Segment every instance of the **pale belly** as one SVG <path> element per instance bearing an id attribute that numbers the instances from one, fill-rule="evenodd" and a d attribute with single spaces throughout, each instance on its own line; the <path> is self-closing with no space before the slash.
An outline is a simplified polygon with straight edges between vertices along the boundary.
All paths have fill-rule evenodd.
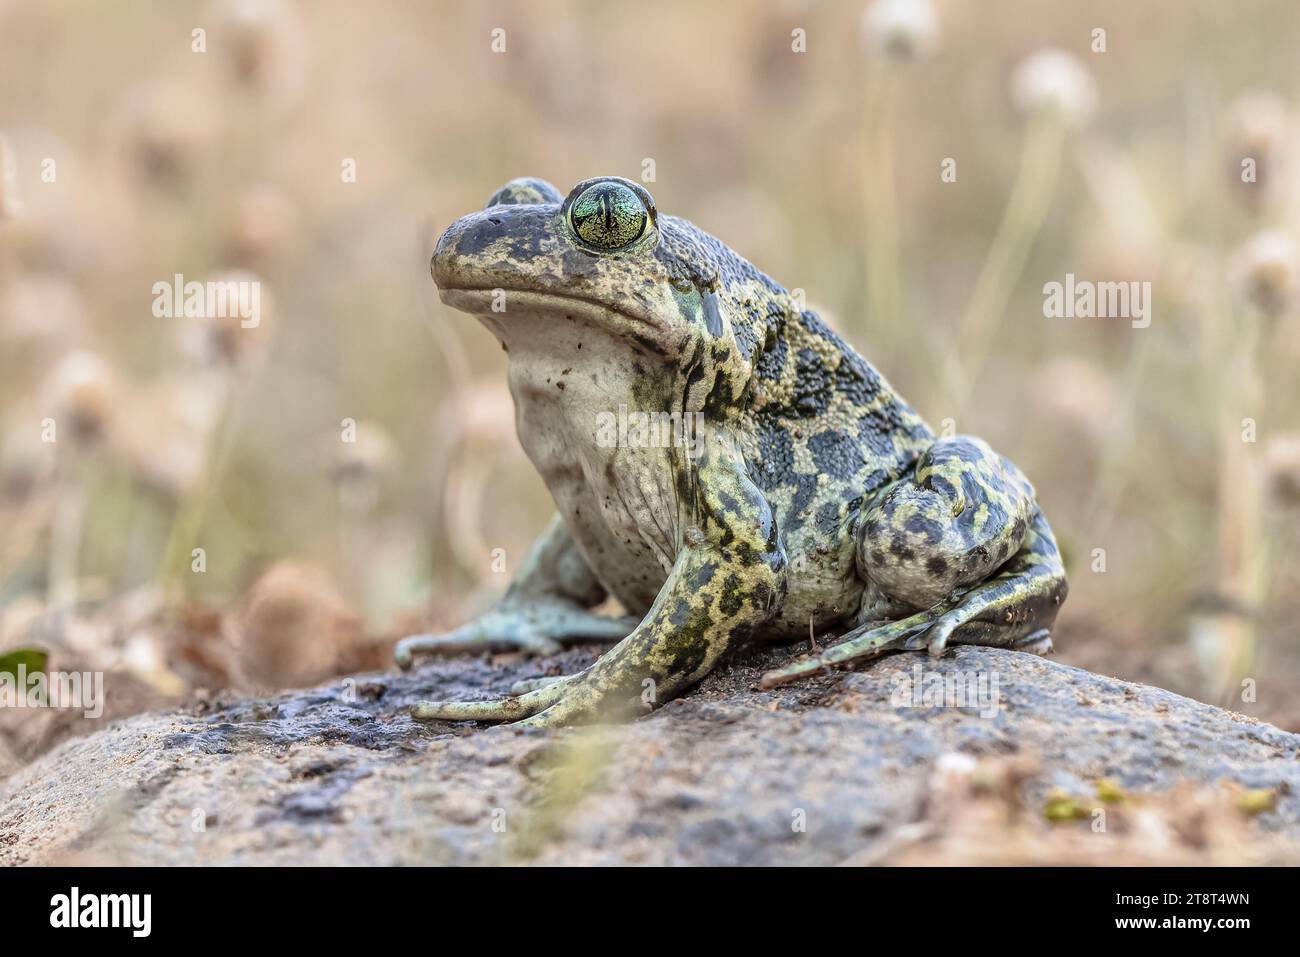
<path id="1" fill-rule="evenodd" d="M 524 447 L 543 478 L 568 529 L 599 580 L 631 613 L 642 614 L 649 609 L 674 564 L 679 545 L 676 492 L 668 482 L 658 480 L 669 470 L 638 468 L 633 474 L 619 460 L 628 456 L 607 455 L 607 450 L 568 441 L 562 431 L 552 428 L 535 431 Z M 521 417 L 521 434 L 531 417 L 525 413 Z"/>
<path id="2" fill-rule="evenodd" d="M 629 447 L 617 426 L 622 412 L 646 411 L 625 385 L 645 372 L 634 355 L 618 358 L 611 349 L 601 350 L 600 333 L 585 325 L 552 325 L 543 342 L 533 343 L 528 336 L 513 335 L 509 341 L 510 361 L 509 381 L 516 408 L 516 425 L 520 442 L 551 494 L 558 511 L 596 576 L 631 614 L 645 614 L 669 575 L 680 547 L 682 526 L 675 480 L 683 450 L 671 446 Z M 662 409 L 671 405 L 666 397 L 656 404 Z"/>

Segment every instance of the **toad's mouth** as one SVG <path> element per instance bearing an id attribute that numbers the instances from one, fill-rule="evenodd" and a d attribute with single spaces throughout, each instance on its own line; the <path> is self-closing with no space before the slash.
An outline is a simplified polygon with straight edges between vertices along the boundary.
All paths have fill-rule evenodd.
<path id="1" fill-rule="evenodd" d="M 650 331 L 661 332 L 660 323 L 651 315 L 642 311 L 617 309 L 589 299 L 553 292 L 495 287 L 439 287 L 439 294 L 443 303 L 461 311 L 500 323 L 535 320 L 540 316 L 578 320 L 643 337 Z"/>

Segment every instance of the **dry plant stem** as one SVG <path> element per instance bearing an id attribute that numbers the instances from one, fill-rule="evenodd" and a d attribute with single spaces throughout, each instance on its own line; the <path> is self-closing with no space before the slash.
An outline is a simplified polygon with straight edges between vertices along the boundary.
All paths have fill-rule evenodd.
<path id="1" fill-rule="evenodd" d="M 1229 694 L 1253 666 L 1257 641 L 1257 619 L 1266 598 L 1268 547 L 1262 520 L 1264 489 L 1256 442 L 1244 440 L 1242 419 L 1252 416 L 1261 404 L 1258 364 L 1259 316 L 1247 307 L 1238 322 L 1220 387 L 1219 435 L 1220 441 L 1217 517 L 1217 579 L 1225 597 L 1243 614 L 1225 619 L 1219 630 L 1218 660 L 1223 670 L 1212 691 L 1221 697 Z"/>
<path id="2" fill-rule="evenodd" d="M 955 336 L 955 349 L 948 355 L 944 377 L 954 412 L 962 408 L 996 338 L 1013 286 L 1021 275 L 1033 244 L 1037 237 L 1053 197 L 1059 173 L 1065 130 L 1059 121 L 1050 117 L 1032 119 L 1027 129 L 1018 174 L 997 231 Z"/>
<path id="3" fill-rule="evenodd" d="M 1094 534 L 1101 534 L 1112 522 L 1116 506 L 1121 500 L 1125 485 L 1131 475 L 1131 453 L 1137 432 L 1139 402 L 1146 379 L 1147 367 L 1155 345 L 1155 336 L 1147 334 L 1139 335 L 1135 348 L 1130 351 L 1120 394 L 1114 405 L 1115 413 L 1108 427 L 1090 492 L 1083 513 L 1084 519 L 1080 527 L 1094 530 Z"/>
<path id="4" fill-rule="evenodd" d="M 484 497 L 490 470 L 488 466 L 468 456 L 455 456 L 458 467 L 447 472 L 444 485 L 443 509 L 445 525 L 450 534 L 448 547 L 457 564 L 476 582 L 482 582 L 484 561 L 491 551 L 481 531 L 481 522 L 485 515 Z"/>
<path id="5" fill-rule="evenodd" d="M 339 534 L 340 563 L 345 590 L 354 607 L 364 615 L 367 610 L 372 552 L 371 534 L 372 522 L 379 491 L 377 483 L 372 476 L 361 476 L 344 480 L 338 489 L 340 514 Z"/>
<path id="6" fill-rule="evenodd" d="M 207 445 L 203 459 L 208 468 L 202 470 L 199 484 L 186 495 L 173 521 L 164 555 L 160 576 L 165 592 L 169 593 L 178 586 L 181 593 L 188 596 L 192 549 L 201 546 L 200 539 L 213 496 L 219 488 L 236 432 L 239 415 L 239 407 L 233 375 L 220 379 L 223 392 L 217 420 L 207 437 Z"/>
<path id="7" fill-rule="evenodd" d="M 89 490 L 90 452 L 73 448 L 71 452 L 60 457 L 56 478 L 56 492 L 50 534 L 47 606 L 52 611 L 71 611 L 77 603 L 79 564 Z"/>
<path id="8" fill-rule="evenodd" d="M 867 278 L 869 311 L 866 318 L 873 348 L 881 362 L 886 362 L 895 346 L 899 305 L 899 237 L 894 160 L 895 135 L 898 91 L 898 73 L 888 61 L 880 60 L 871 64 L 867 85 L 864 115 L 863 169 L 864 219 L 866 230 L 865 274 Z"/>
<path id="9" fill-rule="evenodd" d="M 0 590 L 4 589 L 10 577 L 18 572 L 29 555 L 38 553 L 40 539 L 50 530 L 56 505 L 55 496 L 32 496 L 25 505 L 19 508 L 0 537 Z"/>

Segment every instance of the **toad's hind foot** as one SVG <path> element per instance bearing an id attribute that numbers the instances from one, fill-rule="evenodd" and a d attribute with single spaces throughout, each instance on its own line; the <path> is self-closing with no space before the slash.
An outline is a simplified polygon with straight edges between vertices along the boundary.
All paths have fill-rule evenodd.
<path id="1" fill-rule="evenodd" d="M 931 637 L 931 631 L 948 617 L 931 612 L 923 612 L 906 619 L 881 625 L 864 626 L 849 633 L 845 641 L 831 647 L 819 655 L 803 659 L 763 674 L 759 687 L 766 690 L 853 662 L 863 663 L 890 652 L 930 649 L 931 655 L 937 655 L 936 648 L 943 648 Z M 1042 628 L 1020 638 L 1011 632 L 1004 632 L 1004 640 L 960 640 L 955 643 L 987 644 L 1038 655 L 1050 654 L 1054 651 L 1049 629 Z"/>
<path id="2" fill-rule="evenodd" d="M 918 650 L 926 646 L 925 634 L 936 619 L 933 612 L 921 612 L 900 621 L 862 626 L 848 633 L 845 640 L 818 654 L 764 674 L 760 683 L 761 688 L 768 689 L 813 675 L 853 661 L 866 661 L 890 651 Z"/>

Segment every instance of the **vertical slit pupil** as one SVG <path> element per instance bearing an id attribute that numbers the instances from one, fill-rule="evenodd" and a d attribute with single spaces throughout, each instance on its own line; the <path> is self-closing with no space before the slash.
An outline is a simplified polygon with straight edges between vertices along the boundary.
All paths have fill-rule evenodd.
<path id="1" fill-rule="evenodd" d="M 577 199 L 569 215 L 572 228 L 588 243 L 607 249 L 618 248 L 637 238 L 643 230 L 638 230 L 636 235 L 631 235 L 634 223 L 640 222 L 643 226 L 647 218 L 639 208 L 640 200 L 628 190 L 617 185 L 601 184 L 592 187 Z"/>

